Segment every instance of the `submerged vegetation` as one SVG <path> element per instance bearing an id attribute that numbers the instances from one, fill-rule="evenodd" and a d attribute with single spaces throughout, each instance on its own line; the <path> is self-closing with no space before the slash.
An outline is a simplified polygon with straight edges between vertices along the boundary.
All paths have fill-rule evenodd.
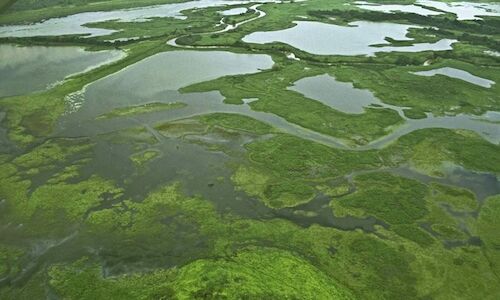
<path id="1" fill-rule="evenodd" d="M 198 1 L 191 6 L 182 1 L 159 0 L 137 1 L 18 0 L 0 15 L 0 42 L 53 47 L 70 45 L 92 51 L 117 49 L 125 54 L 121 59 L 74 74 L 42 91 L 0 98 L 0 299 L 497 299 L 500 295 L 500 156 L 499 91 L 500 73 L 498 17 L 490 16 L 477 20 L 458 20 L 452 12 L 429 16 L 402 12 L 388 13 L 364 10 L 349 1 L 315 0 L 262 3 Z M 316 55 L 283 43 L 245 43 L 242 38 L 254 32 L 283 30 L 302 20 L 345 26 L 357 20 L 419 26 L 404 32 L 405 39 L 386 38 L 384 46 L 402 47 L 448 39 L 456 40 L 449 51 L 379 52 L 372 56 Z M 177 90 L 171 82 L 161 82 L 137 92 L 138 85 L 119 84 L 116 74 L 134 76 L 134 68 L 148 68 L 144 61 L 157 53 L 190 50 L 236 54 L 234 63 L 242 66 L 257 53 L 269 60 L 269 67 L 242 74 L 188 80 L 175 61 L 166 67 L 144 70 L 151 78 L 134 78 L 129 83 L 154 79 L 158 72 L 169 72 L 180 82 L 190 83 Z M 113 12 L 126 8 L 111 19 L 83 25 L 87 28 L 113 30 L 101 35 L 64 34 L 16 36 L 17 25 L 28 31 L 44 23 L 28 23 L 85 12 Z M 299 81 L 326 75 L 343 87 L 342 92 L 315 97 L 291 88 Z M 487 87 L 443 75 L 424 77 L 414 73 L 444 68 L 455 68 L 493 83 Z M 159 4 L 164 12 L 188 5 L 172 16 L 148 18 L 148 7 L 134 18 L 120 21 L 121 14 L 135 14 L 137 7 Z M 368 96 L 374 103 L 359 103 L 359 113 L 347 113 L 338 102 L 353 103 L 359 95 Z M 106 93 L 97 101 L 89 101 L 95 86 L 107 80 Z M 16 62 L 0 62 L 0 70 L 15 71 Z M 244 8 L 243 13 L 224 15 L 224 10 Z M 204 68 L 228 68 L 223 64 Z"/>

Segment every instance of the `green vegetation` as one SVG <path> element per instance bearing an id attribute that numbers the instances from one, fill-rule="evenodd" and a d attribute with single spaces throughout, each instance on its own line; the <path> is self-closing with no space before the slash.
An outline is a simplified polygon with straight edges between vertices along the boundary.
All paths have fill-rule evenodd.
<path id="1" fill-rule="evenodd" d="M 469 131 L 461 130 L 450 130 L 435 128 L 415 131 L 404 136 L 394 143 L 381 151 L 388 161 L 397 164 L 404 162 L 408 162 L 415 168 L 425 173 L 436 175 L 442 175 L 442 166 L 444 162 L 452 162 L 471 170 L 496 173 L 500 173 L 500 157 L 496 154 L 500 150 L 500 146 L 489 143 L 476 134 Z"/>
<path id="2" fill-rule="evenodd" d="M 236 186 L 252 196 L 257 196 L 270 207 L 276 208 L 296 206 L 296 205 L 309 202 L 314 197 L 314 189 L 310 186 L 298 180 L 289 179 L 281 177 L 272 178 L 266 175 L 266 173 L 244 167 L 240 167 L 232 178 Z"/>
<path id="3" fill-rule="evenodd" d="M 360 175 L 355 178 L 355 183 L 357 191 L 349 195 L 342 197 L 334 201 L 340 205 L 346 207 L 352 207 L 356 209 L 361 209 L 367 213 L 385 221 L 390 224 L 411 224 L 420 219 L 427 213 L 425 206 L 424 198 L 426 193 L 426 187 L 419 182 L 383 173 L 370 174 Z"/>
<path id="4" fill-rule="evenodd" d="M 324 194 L 331 197 L 337 197 L 342 196 L 350 192 L 350 185 L 346 182 L 339 182 L 341 183 L 337 183 L 333 186 L 327 185 L 322 185 L 316 186 L 317 189 Z"/>
<path id="5" fill-rule="evenodd" d="M 182 268 L 179 275 L 179 283 L 173 283 L 180 292 L 179 298 L 209 298 L 213 297 L 242 298 L 301 298 L 306 299 L 319 298 L 352 299 L 350 293 L 341 288 L 330 278 L 304 260 L 291 254 L 281 250 L 262 248 L 256 248 L 241 252 L 232 257 L 219 261 L 197 261 Z"/>
<path id="6" fill-rule="evenodd" d="M 408 121 L 395 110 L 375 105 L 358 114 L 348 114 L 288 89 L 298 79 L 325 74 L 371 92 L 384 103 L 403 108 L 404 117 L 425 123 L 427 115 L 480 115 L 488 111 L 499 111 L 500 60 L 484 51 L 499 51 L 499 20 L 494 16 L 475 21 L 459 21 L 451 14 L 428 17 L 403 13 L 388 14 L 362 10 L 341 1 L 313 0 L 297 3 L 265 3 L 258 7 L 267 14 L 230 31 L 219 34 L 222 6 L 184 11 L 186 19 L 154 18 L 146 22 L 99 22 L 87 26 L 117 30 L 109 36 L 83 38 L 79 36 L 4 38 L 0 41 L 44 45 L 80 45 L 92 50 L 117 48 L 127 53 L 121 60 L 72 77 L 63 83 L 42 92 L 0 99 L 0 299 L 497 299 L 500 294 L 500 199 L 497 185 L 500 172 L 500 144 L 489 142 L 473 131 L 432 128 L 416 130 L 381 145 L 375 143 Z M 245 54 L 270 54 L 275 66 L 257 73 L 222 77 L 181 88 L 180 97 L 173 91 L 152 91 L 157 97 L 142 105 L 117 108 L 90 119 L 65 113 L 67 96 L 84 90 L 86 86 L 160 52 L 182 49 L 165 43 L 174 38 L 183 46 L 215 46 L 197 51 L 219 50 Z M 242 43 L 241 38 L 254 31 L 287 29 L 298 19 L 344 25 L 356 20 L 392 22 L 421 25 L 408 32 L 413 41 L 386 39 L 393 45 L 405 45 L 415 42 L 432 42 L 445 38 L 459 40 L 449 52 L 381 53 L 373 57 L 314 55 L 277 42 L 264 45 Z M 180 1 L 162 0 L 77 1 L 73 0 L 19 0 L 0 16 L 0 24 L 29 22 L 86 11 L 103 11 Z M 422 77 L 412 73 L 443 67 L 457 68 L 497 82 L 489 89 L 444 76 Z M 241 15 L 224 17 L 227 25 L 256 17 L 255 10 Z M 207 102 L 187 106 L 181 101 L 192 94 Z M 219 92 L 225 104 L 208 102 Z M 466 169 L 466 178 L 452 168 Z M 292 52 L 299 60 L 285 57 Z M 347 146 L 335 146 L 338 139 Z"/>
<path id="7" fill-rule="evenodd" d="M 446 203 L 452 206 L 455 210 L 460 211 L 472 211 L 478 208 L 477 201 L 474 194 L 469 191 L 465 189 L 448 186 L 444 185 L 436 184 L 432 184 L 431 187 L 432 187 L 433 197 L 434 201 L 441 203 Z"/>
<path id="8" fill-rule="evenodd" d="M 234 25 L 241 22 L 254 18 L 258 16 L 255 10 L 250 9 L 246 12 L 238 15 L 226 16 L 224 18 L 224 23 L 227 24 Z"/>
<path id="9" fill-rule="evenodd" d="M 226 98 L 225 102 L 234 103 L 240 103 L 243 98 L 258 98 L 258 100 L 250 103 L 251 108 L 258 111 L 270 112 L 282 117 L 288 121 L 313 130 L 340 138 L 352 143 L 363 144 L 385 135 L 394 127 L 402 123 L 402 120 L 395 111 L 387 109 L 369 108 L 364 114 L 356 115 L 345 114 L 317 101 L 308 99 L 296 92 L 285 89 L 299 79 L 304 77 L 316 75 L 327 72 L 327 68 L 320 67 L 305 69 L 305 65 L 300 63 L 291 64 L 281 58 L 273 57 L 273 59 L 280 67 L 270 71 L 266 71 L 251 75 L 225 77 L 211 81 L 197 84 L 181 89 L 183 93 L 219 90 Z M 266 85 L 259 84 L 266 81 Z"/>
<path id="10" fill-rule="evenodd" d="M 342 176 L 353 170 L 372 168 L 379 166 L 380 162 L 375 152 L 366 152 L 362 153 L 338 150 L 287 135 L 278 135 L 278 136 L 262 141 L 246 145 L 249 160 L 252 164 L 253 168 L 240 167 L 233 177 L 235 184 L 250 195 L 260 197 L 268 206 L 276 208 L 291 206 L 310 201 L 315 193 L 314 186 L 331 178 Z"/>
<path id="11" fill-rule="evenodd" d="M 172 279 L 174 271 L 158 271 L 147 274 L 139 274 L 124 276 L 117 278 L 103 278 L 102 271 L 98 264 L 91 264 L 84 258 L 70 265 L 60 265 L 54 266 L 49 270 L 50 284 L 61 297 L 68 299 L 141 299 L 168 298 L 172 297 L 173 292 L 169 285 Z"/>
<path id="12" fill-rule="evenodd" d="M 152 18 L 146 22 L 125 22 L 113 21 L 99 22 L 88 24 L 88 27 L 95 28 L 102 28 L 117 31 L 109 35 L 93 38 L 94 42 L 101 43 L 104 41 L 124 39 L 129 39 L 129 38 L 141 40 L 145 39 L 147 40 L 159 37 L 169 39 L 167 38 L 188 34 L 203 33 L 212 30 L 213 24 L 220 20 L 220 16 L 216 8 L 208 8 L 203 10 L 188 10 L 182 12 L 187 16 L 187 20 L 172 18 Z M 198 35 L 191 36 L 197 38 Z"/>
<path id="13" fill-rule="evenodd" d="M 488 258 L 496 275 L 499 276 L 500 272 L 500 252 L 499 248 L 500 242 L 497 232 L 500 227 L 499 221 L 500 207 L 500 196 L 495 196 L 487 199 L 480 212 L 478 220 L 478 229 L 480 237 L 482 238 L 485 244 L 486 250 L 485 254 Z"/>
<path id="14" fill-rule="evenodd" d="M 118 117 L 124 117 L 139 114 L 149 113 L 151 112 L 176 109 L 179 108 L 183 108 L 187 104 L 178 102 L 168 103 L 155 102 L 153 103 L 149 103 L 141 105 L 134 106 L 128 107 L 117 108 L 107 113 L 100 115 L 95 119 L 106 119 Z"/>
<path id="15" fill-rule="evenodd" d="M 259 122 L 252 118 L 240 115 L 223 113 L 213 113 L 215 114 L 204 115 L 199 118 L 202 123 L 212 126 L 218 126 L 222 127 L 226 129 L 242 131 L 261 135 L 273 132 L 273 128 L 269 125 L 261 122 Z"/>
<path id="16" fill-rule="evenodd" d="M 16 0 L 4 0 L 0 1 L 0 12 L 2 12 L 9 8 L 10 6 L 16 2 Z"/>
<path id="17" fill-rule="evenodd" d="M 145 42 L 127 47 L 128 52 L 125 58 L 109 65 L 106 65 L 83 74 L 73 76 L 63 84 L 57 86 L 47 91 L 27 95 L 5 98 L 0 101 L 0 109 L 7 111 L 7 116 L 6 121 L 9 127 L 9 138 L 20 145 L 25 146 L 35 143 L 46 136 L 50 134 L 56 121 L 65 110 L 65 100 L 66 95 L 79 91 L 87 84 L 113 73 L 132 63 L 139 61 L 147 57 L 163 50 L 166 46 L 160 42 L 156 41 L 154 42 Z"/>
<path id="18" fill-rule="evenodd" d="M 435 241 L 430 234 L 425 231 L 417 226 L 413 225 L 403 224 L 399 224 L 401 225 L 396 225 L 391 228 L 395 233 L 404 238 L 414 242 L 418 244 L 423 247 L 431 246 Z"/>
<path id="19" fill-rule="evenodd" d="M 281 134 L 263 141 L 254 142 L 246 145 L 248 160 L 252 166 L 239 168 L 233 177 L 235 184 L 250 195 L 260 198 L 270 207 L 279 207 L 292 206 L 309 201 L 316 193 L 313 188 L 320 183 L 317 189 L 328 195 L 329 188 L 321 185 L 329 179 L 341 177 L 357 170 L 367 170 L 408 163 L 416 169 L 436 175 L 442 175 L 444 162 L 450 162 L 478 171 L 500 172 L 496 168 L 497 164 L 483 164 L 475 158 L 479 155 L 488 158 L 491 163 L 497 161 L 498 146 L 493 145 L 468 132 L 439 129 L 427 129 L 413 132 L 401 138 L 389 146 L 379 151 L 372 150 L 355 152 L 335 149 L 287 135 Z M 475 197 L 468 191 L 433 184 L 436 194 L 435 201 L 448 203 L 458 210 L 473 210 L 476 206 Z M 400 179 L 387 183 L 387 190 L 381 194 L 383 199 L 386 192 L 395 192 L 394 187 L 402 184 L 399 180 L 406 182 L 403 186 L 402 191 L 411 186 L 408 192 L 420 185 L 416 182 Z M 367 181 L 366 186 L 379 189 L 378 183 L 369 180 L 374 174 L 368 174 L 363 176 Z M 358 199 L 367 201 L 374 197 L 375 191 L 368 191 L 361 195 Z M 381 207 L 391 213 L 392 207 L 389 203 L 380 203 Z M 348 188 L 344 186 L 340 191 L 330 193 L 334 196 L 345 193 Z M 411 201 L 418 201 L 424 197 L 421 190 L 417 198 Z M 413 194 L 408 194 L 404 197 L 413 197 Z M 446 143 L 438 142 L 445 139 Z"/>
<path id="20" fill-rule="evenodd" d="M 152 150 L 148 150 L 143 152 L 135 154 L 131 156 L 131 160 L 133 161 L 136 166 L 142 166 L 146 163 L 154 159 L 159 156 L 160 153 L 157 151 Z"/>
<path id="21" fill-rule="evenodd" d="M 112 183 L 97 176 L 75 182 L 72 181 L 79 177 L 79 171 L 88 161 L 88 157 L 93 146 L 84 140 L 50 140 L 35 148 L 30 152 L 20 156 L 8 163 L 3 164 L 1 168 L 0 185 L 0 198 L 5 199 L 5 206 L 8 213 L 4 218 L 5 223 L 23 224 L 21 232 L 27 236 L 45 234 L 50 236 L 55 235 L 67 234 L 72 230 L 70 225 L 81 222 L 88 210 L 100 204 L 104 199 L 105 194 L 112 198 L 120 195 L 120 190 L 114 187 Z"/>
<path id="22" fill-rule="evenodd" d="M 15 4 L 7 11 L 0 16 L 0 24 L 21 23 L 35 22 L 50 18 L 59 17 L 70 15 L 83 12 L 96 11 L 105 11 L 145 6 L 166 3 L 183 2 L 175 0 L 149 0 L 145 1 L 141 0 L 107 0 L 103 1 L 89 0 L 17 0 Z"/>
<path id="23" fill-rule="evenodd" d="M 8 246 L 0 245 L 0 279 L 10 274 L 15 274 L 21 271 L 19 263 L 21 258 L 24 253 L 20 250 L 13 247 Z"/>
<path id="24" fill-rule="evenodd" d="M 424 111 L 423 111 L 416 109 L 404 109 L 403 111 L 405 116 L 408 118 L 413 119 L 425 119 L 427 116 Z"/>
<path id="25" fill-rule="evenodd" d="M 101 268 L 95 264 L 89 264 L 85 258 L 70 265 L 53 266 L 49 272 L 51 286 L 61 295 L 65 298 L 92 299 L 121 299 L 125 298 L 140 299 L 166 298 L 185 299 L 248 298 L 301 298 L 312 299 L 316 297 L 342 299 L 352 299 L 351 293 L 336 286 L 335 282 L 304 260 L 282 250 L 263 248 L 252 248 L 241 251 L 234 256 L 225 259 L 203 260 L 197 260 L 177 270 L 161 270 L 149 273 L 128 275 L 111 278 L 103 278 Z"/>
<path id="26" fill-rule="evenodd" d="M 411 72 L 446 67 L 452 67 L 467 71 L 478 76 L 500 82 L 499 71 L 497 67 L 487 66 L 475 66 L 471 64 L 447 59 L 437 59 L 431 66 L 425 67 L 406 66 L 402 67 L 368 65 L 364 66 L 345 66 L 333 69 L 333 73 L 338 80 L 355 82 L 355 86 L 373 91 L 376 96 L 386 103 L 404 107 L 409 107 L 413 108 L 404 114 L 413 119 L 424 118 L 423 112 L 431 112 L 437 115 L 448 113 L 456 114 L 461 113 L 480 114 L 490 110 L 496 111 L 500 109 L 498 102 L 499 85 L 494 85 L 489 89 L 463 82 L 456 84 L 459 80 L 444 76 L 432 77 L 425 77 L 412 74 Z"/>

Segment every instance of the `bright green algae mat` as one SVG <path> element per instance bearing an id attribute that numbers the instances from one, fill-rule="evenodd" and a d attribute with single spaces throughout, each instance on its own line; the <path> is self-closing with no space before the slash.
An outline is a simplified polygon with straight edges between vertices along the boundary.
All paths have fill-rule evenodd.
<path id="1" fill-rule="evenodd" d="M 452 14 L 429 17 L 400 13 L 388 14 L 366 11 L 340 1 L 312 0 L 295 3 L 270 3 L 259 6 L 267 15 L 226 33 L 200 34 L 220 29 L 220 7 L 185 11 L 186 19 L 155 18 L 147 22 L 100 22 L 88 26 L 118 30 L 112 35 L 85 39 L 73 36 L 5 39 L 0 42 L 49 45 L 80 45 L 92 50 L 119 48 L 128 54 L 121 60 L 72 77 L 47 91 L 0 99 L 0 299 L 498 299 L 500 295 L 500 201 L 499 194 L 500 144 L 486 140 L 479 130 L 432 128 L 416 129 L 377 147 L 355 148 L 371 144 L 415 120 L 425 120 L 429 114 L 448 117 L 464 114 L 491 125 L 499 121 L 482 119 L 483 113 L 500 111 L 499 83 L 489 89 L 444 76 L 422 77 L 412 73 L 451 66 L 500 83 L 500 60 L 486 51 L 500 51 L 498 18 L 486 17 L 481 21 L 455 21 Z M 79 125 L 87 134 L 66 137 L 60 119 L 68 117 L 66 96 L 157 53 L 177 49 L 165 43 L 176 36 L 178 44 L 224 46 L 221 50 L 244 54 L 270 54 L 274 67 L 254 74 L 228 76 L 184 87 L 167 103 L 159 96 L 144 104 L 113 109 Z M 408 35 L 417 43 L 434 42 L 443 38 L 458 39 L 451 51 L 383 54 L 372 57 L 318 56 L 278 43 L 262 45 L 242 43 L 240 38 L 255 31 L 284 29 L 303 19 L 341 25 L 358 20 L 379 21 L 434 26 L 439 29 L 411 29 Z M 404 108 L 404 115 L 387 107 L 370 106 L 359 114 L 348 114 L 289 89 L 298 80 L 325 74 L 372 94 L 385 104 Z M 1 24 L 28 22 L 80 12 L 111 10 L 178 1 L 96 1 L 20 0 L 0 16 Z M 223 111 L 197 113 L 162 119 L 190 108 L 179 97 L 205 93 L 221 93 L 225 105 Z M 282 131 L 272 123 L 276 116 L 305 137 Z M 226 18 L 227 23 L 248 20 L 256 15 L 252 13 Z M 138 36 L 142 39 L 112 43 L 105 40 Z M 343 143 L 343 148 L 323 142 L 329 138 Z M 390 41 L 395 45 L 407 45 L 407 41 Z M 321 133 L 322 141 L 307 132 Z M 286 58 L 292 52 L 299 60 Z"/>

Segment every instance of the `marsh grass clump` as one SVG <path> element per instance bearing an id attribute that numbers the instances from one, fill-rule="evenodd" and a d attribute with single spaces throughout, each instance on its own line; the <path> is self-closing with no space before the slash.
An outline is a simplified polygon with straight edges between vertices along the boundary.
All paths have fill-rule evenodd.
<path id="1" fill-rule="evenodd" d="M 451 205 L 452 208 L 458 211 L 473 211 L 478 208 L 478 203 L 476 198 L 473 193 L 466 189 L 433 183 L 431 187 L 433 195 L 432 198 L 435 201 L 439 203 L 445 203 Z"/>
<path id="2" fill-rule="evenodd" d="M 4 278 L 8 276 L 11 276 L 15 275 L 21 271 L 21 263 L 23 256 L 25 253 L 20 249 L 12 246 L 0 245 L 0 278 Z"/>
<path id="3" fill-rule="evenodd" d="M 500 196 L 494 196 L 487 199 L 480 212 L 478 220 L 478 232 L 485 244 L 486 250 L 485 256 L 486 255 L 491 263 L 496 274 L 500 274 L 500 239 L 497 234 L 500 227 Z"/>
<path id="4" fill-rule="evenodd" d="M 323 145 L 299 139 L 290 135 L 280 134 L 272 138 L 251 143 L 246 145 L 250 167 L 240 167 L 232 178 L 236 185 L 250 195 L 258 197 L 270 207 L 277 208 L 295 206 L 301 203 L 309 202 L 316 193 L 314 186 L 327 180 L 344 175 L 350 170 L 369 168 L 374 168 L 380 165 L 380 161 L 374 152 L 359 153 L 333 149 Z"/>
<path id="5" fill-rule="evenodd" d="M 427 116 L 425 112 L 421 110 L 415 109 L 405 109 L 403 110 L 405 117 L 412 119 L 425 119 Z"/>
<path id="6" fill-rule="evenodd" d="M 131 155 L 130 158 L 135 165 L 139 167 L 140 167 L 156 158 L 160 155 L 160 152 L 155 150 L 147 150 L 142 152 Z"/>
<path id="7" fill-rule="evenodd" d="M 219 126 L 224 128 L 229 129 L 252 133 L 260 135 L 271 133 L 275 130 L 271 126 L 265 123 L 261 122 L 249 117 L 242 115 L 233 114 L 225 113 L 214 113 L 212 114 L 204 115 L 199 118 L 202 123 L 207 124 L 211 126 Z"/>
<path id="8" fill-rule="evenodd" d="M 218 90 L 231 103 L 244 103 L 240 100 L 254 98 L 259 99 L 248 104 L 253 110 L 273 113 L 291 122 L 312 130 L 339 138 L 351 144 L 365 144 L 380 137 L 384 136 L 403 123 L 403 119 L 394 110 L 382 108 L 366 108 L 363 114 L 347 114 L 326 105 L 317 100 L 309 99 L 297 92 L 289 90 L 288 87 L 301 78 L 327 73 L 329 69 L 317 66 L 306 67 L 310 70 L 303 70 L 306 66 L 302 63 L 290 64 L 280 58 L 273 56 L 276 68 L 266 71 L 251 75 L 229 76 L 210 81 L 194 84 L 181 89 L 182 93 L 203 92 Z M 266 81 L 266 85 L 259 84 Z"/>
<path id="9" fill-rule="evenodd" d="M 464 130 L 451 130 L 438 128 L 428 129 L 415 131 L 399 138 L 397 142 L 393 143 L 381 151 L 382 155 L 394 163 L 406 161 L 413 165 L 418 170 L 432 174 L 440 173 L 442 164 L 447 161 L 455 163 L 471 170 L 496 173 L 500 172 L 500 158 L 497 154 L 500 149 L 500 146 L 488 142 L 473 132 Z M 483 159 L 476 159 L 479 157 Z"/>
<path id="10" fill-rule="evenodd" d="M 304 298 L 311 299 L 315 297 L 342 299 L 354 299 L 352 294 L 306 261 L 290 253 L 279 249 L 252 247 L 241 251 L 230 257 L 225 258 L 197 260 L 177 269 L 161 270 L 145 273 L 140 273 L 109 278 L 103 278 L 100 266 L 85 259 L 80 260 L 72 264 L 53 266 L 49 272 L 51 286 L 62 296 L 70 298 L 77 297 L 81 299 L 103 299 L 103 294 L 109 299 L 135 298 L 140 297 L 165 299 L 169 298 L 182 299 L 218 299 L 222 298 L 235 299 L 244 297 L 255 298 Z"/>
<path id="11" fill-rule="evenodd" d="M 123 107 L 114 109 L 109 112 L 96 117 L 97 120 L 102 119 L 108 119 L 118 117 L 122 117 L 159 111 L 170 110 L 180 108 L 187 106 L 185 103 L 177 102 L 166 103 L 158 102 L 153 102 L 146 104 L 128 107 Z"/>
<path id="12" fill-rule="evenodd" d="M 385 173 L 371 173 L 358 176 L 354 178 L 354 183 L 356 187 L 356 192 L 337 199 L 340 205 L 347 207 L 352 207 L 357 209 L 361 209 L 367 213 L 381 219 L 390 224 L 411 224 L 424 217 L 427 213 L 424 200 L 427 190 L 424 185 L 416 181 L 399 177 Z"/>

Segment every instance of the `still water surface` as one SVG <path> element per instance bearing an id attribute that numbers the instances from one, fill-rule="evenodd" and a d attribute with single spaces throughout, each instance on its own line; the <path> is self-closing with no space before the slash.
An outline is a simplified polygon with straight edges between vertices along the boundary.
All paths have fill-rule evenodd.
<path id="1" fill-rule="evenodd" d="M 24 47 L 8 44 L 0 44 L 0 97 L 2 97 L 25 94 L 35 91 L 43 90 L 59 82 L 68 76 L 76 73 L 83 72 L 118 59 L 124 56 L 123 52 L 115 50 L 89 51 L 79 47 L 62 47 L 34 46 Z"/>
<path id="2" fill-rule="evenodd" d="M 483 3 L 461 2 L 451 2 L 449 3 L 431 0 L 419 0 L 415 3 L 422 5 L 430 7 L 446 12 L 452 13 L 456 15 L 458 20 L 470 20 L 481 19 L 480 16 L 500 16 L 500 4 L 496 3 Z"/>
<path id="3" fill-rule="evenodd" d="M 468 72 L 459 69 L 448 67 L 441 68 L 425 71 L 413 72 L 413 74 L 424 76 L 430 76 L 441 75 L 465 81 L 482 87 L 489 88 L 495 83 L 494 81 L 476 76 Z"/>
<path id="4" fill-rule="evenodd" d="M 295 26 L 287 29 L 275 31 L 255 32 L 248 35 L 243 38 L 243 42 L 262 44 L 277 42 L 285 43 L 304 51 L 318 55 L 367 55 L 371 56 L 378 52 L 416 52 L 432 50 L 435 51 L 452 50 L 451 46 L 457 40 L 443 39 L 433 43 L 419 43 L 409 46 L 391 46 L 386 40 L 386 38 L 403 41 L 411 41 L 412 39 L 405 36 L 410 28 L 417 28 L 417 26 L 388 23 L 384 23 L 361 21 L 352 22 L 345 26 L 329 24 L 319 22 L 303 21 L 295 21 Z M 373 45 L 381 45 L 381 47 L 376 47 Z"/>
<path id="5" fill-rule="evenodd" d="M 318 76 L 308 77 L 298 80 L 290 87 L 287 89 L 299 92 L 308 98 L 320 101 L 325 104 L 335 109 L 346 113 L 357 114 L 363 113 L 365 108 L 373 104 L 382 105 L 381 101 L 373 95 L 370 91 L 354 88 L 352 83 L 335 81 L 335 78 L 327 74 L 319 75 Z"/>
<path id="6" fill-rule="evenodd" d="M 363 9 L 368 10 L 389 13 L 401 12 L 408 13 L 412 13 L 427 16 L 440 15 L 444 13 L 441 12 L 424 8 L 424 7 L 412 4 L 408 5 L 392 4 L 380 4 L 363 1 L 356 1 L 356 6 Z"/>

